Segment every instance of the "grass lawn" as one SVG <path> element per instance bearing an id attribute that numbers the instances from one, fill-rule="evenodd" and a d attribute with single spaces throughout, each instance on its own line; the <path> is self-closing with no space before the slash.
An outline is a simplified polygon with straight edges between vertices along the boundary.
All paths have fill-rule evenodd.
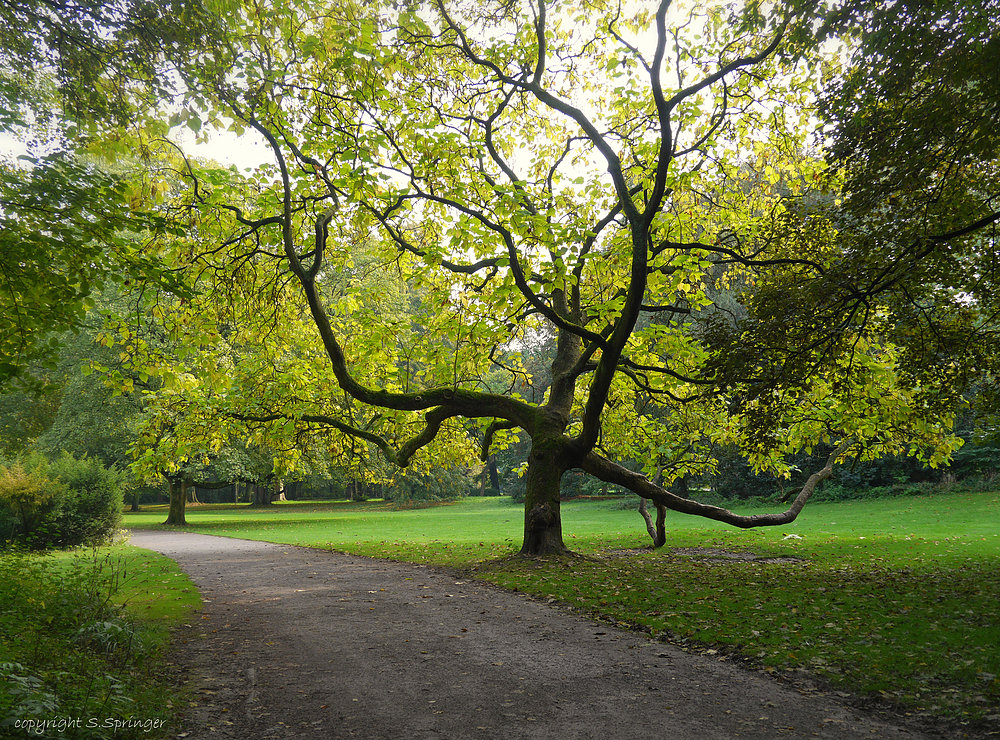
<path id="1" fill-rule="evenodd" d="M 504 499 L 467 499 L 458 503 L 417 510 L 395 510 L 386 503 L 283 503 L 262 511 L 229 505 L 190 507 L 187 515 L 193 531 L 333 549 L 359 554 L 469 568 L 479 577 L 698 649 L 715 651 L 721 658 L 739 656 L 772 671 L 807 670 L 845 691 L 892 701 L 912 713 L 1000 725 L 1000 493 L 952 493 L 810 505 L 793 525 L 746 531 L 678 514 L 667 517 L 668 547 L 650 552 L 640 516 L 615 501 L 574 501 L 563 504 L 565 542 L 579 555 L 527 562 L 511 557 L 521 542 L 522 511 Z M 165 509 L 126 515 L 128 527 L 156 526 L 165 519 Z M 753 553 L 758 560 L 733 559 L 732 553 Z"/>
<path id="2" fill-rule="evenodd" d="M 178 689 L 164 679 L 164 650 L 172 627 L 188 618 L 202 603 L 196 588 L 170 559 L 140 548 L 118 546 L 39 555 L 10 552 L 0 555 L 0 736 L 155 738 L 167 736 L 178 697 Z M 57 723 L 44 729 L 26 722 L 47 721 Z"/>

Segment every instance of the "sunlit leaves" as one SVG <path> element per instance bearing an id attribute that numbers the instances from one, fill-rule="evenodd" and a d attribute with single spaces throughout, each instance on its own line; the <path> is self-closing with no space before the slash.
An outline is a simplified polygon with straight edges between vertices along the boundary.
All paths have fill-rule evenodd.
<path id="1" fill-rule="evenodd" d="M 130 178 L 68 154 L 57 154 L 44 158 L 33 158 L 18 165 L 0 164 L 0 342 L 0 379 L 7 379 L 19 371 L 33 357 L 51 359 L 58 342 L 52 332 L 79 327 L 90 304 L 90 295 L 125 271 L 135 279 L 166 284 L 174 283 L 143 243 L 168 226 L 166 218 L 148 213 L 149 195 L 137 196 L 131 191 Z"/>

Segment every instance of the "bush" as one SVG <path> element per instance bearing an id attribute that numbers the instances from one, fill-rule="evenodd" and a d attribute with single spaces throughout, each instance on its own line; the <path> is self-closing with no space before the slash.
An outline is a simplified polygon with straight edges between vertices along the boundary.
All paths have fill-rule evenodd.
<path id="1" fill-rule="evenodd" d="M 121 524 L 122 494 L 121 474 L 115 470 L 104 467 L 98 460 L 86 457 L 77 459 L 66 453 L 51 464 L 42 458 L 33 457 L 0 467 L 0 536 L 6 543 L 17 542 L 36 549 L 102 544 L 110 541 Z"/>
<path id="2" fill-rule="evenodd" d="M 814 501 L 840 502 L 845 501 L 891 498 L 902 496 L 915 496 L 928 495 L 942 490 L 941 484 L 930 482 L 905 482 L 882 486 L 860 487 L 847 486 L 834 482 L 828 481 L 821 486 L 812 497 Z"/>
<path id="3" fill-rule="evenodd" d="M 59 499 L 65 496 L 65 488 L 48 476 L 48 461 L 43 456 L 29 456 L 22 460 L 16 460 L 8 466 L 0 466 L 0 533 L 6 541 L 29 537 L 50 517 Z"/>
<path id="4" fill-rule="evenodd" d="M 87 457 L 76 459 L 66 453 L 50 466 L 50 473 L 66 487 L 66 495 L 60 500 L 53 513 L 54 527 L 52 544 L 63 547 L 85 544 L 92 545 L 109 543 L 120 526 L 122 519 L 122 474 L 114 468 L 106 468 L 96 459 Z"/>

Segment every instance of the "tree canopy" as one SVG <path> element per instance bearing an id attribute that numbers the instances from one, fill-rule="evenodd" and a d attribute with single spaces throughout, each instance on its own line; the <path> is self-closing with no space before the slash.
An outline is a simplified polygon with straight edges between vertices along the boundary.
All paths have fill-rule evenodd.
<path id="1" fill-rule="evenodd" d="M 136 111 L 164 100 L 169 88 L 159 80 L 160 51 L 187 16 L 180 4 L 99 0 L 68 3 L 39 0 L 17 0 L 0 6 L 0 142 L 19 143 L 10 156 L 0 158 L 0 383 L 20 376 L 33 361 L 55 362 L 61 331 L 80 328 L 93 295 L 109 281 L 128 278 L 178 288 L 142 235 L 167 227 L 163 218 L 152 211 L 157 186 L 150 180 L 146 147 L 134 136 Z"/>
<path id="2" fill-rule="evenodd" d="M 995 197 L 996 16 L 984 2 L 950 10 L 903 1 L 876 12 L 860 6 L 790 1 L 766 10 L 755 3 L 491 3 L 436 0 L 403 4 L 266 0 L 196 4 L 146 26 L 161 39 L 152 62 L 127 66 L 148 97 L 129 97 L 145 126 L 132 137 L 159 186 L 141 249 L 179 276 L 178 287 L 148 292 L 149 312 L 131 323 L 160 322 L 173 336 L 171 353 L 153 347 L 125 321 L 109 326 L 104 341 L 121 347 L 139 373 L 165 380 L 157 394 L 165 413 L 184 408 L 180 447 L 150 445 L 139 458 L 154 468 L 223 443 L 228 425 L 250 425 L 293 466 L 303 434 L 407 466 L 431 459 L 460 461 L 508 443 L 514 430 L 529 436 L 523 553 L 564 550 L 559 511 L 560 480 L 572 468 L 621 486 L 662 506 L 744 527 L 789 522 L 837 462 L 904 452 L 940 465 L 959 444 L 950 426 L 964 384 L 992 368 Z M 670 482 L 704 466 L 717 445 L 737 446 L 759 470 L 786 471 L 791 453 L 825 444 L 833 452 L 786 512 L 747 517 L 670 493 Z M 184 155 L 178 143 L 155 144 L 179 124 L 196 133 L 223 128 L 266 144 L 270 161 L 246 173 Z M 523 355 L 539 335 L 554 343 L 545 398 L 531 396 Z M 920 27 L 938 53 L 906 46 L 907 23 Z"/>

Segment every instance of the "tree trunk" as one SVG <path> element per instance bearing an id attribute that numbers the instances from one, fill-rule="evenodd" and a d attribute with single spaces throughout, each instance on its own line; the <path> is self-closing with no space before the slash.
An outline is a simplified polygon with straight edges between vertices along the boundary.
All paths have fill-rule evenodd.
<path id="1" fill-rule="evenodd" d="M 672 492 L 684 498 L 690 498 L 690 493 L 688 480 L 688 476 L 685 475 L 675 482 L 672 487 Z"/>
<path id="2" fill-rule="evenodd" d="M 665 520 L 666 508 L 660 504 L 656 504 L 657 516 L 655 526 L 647 508 L 647 499 L 640 497 L 639 511 L 643 518 L 646 524 L 647 531 L 653 541 L 653 547 L 658 548 L 663 546 L 666 540 L 665 533 Z"/>
<path id="3" fill-rule="evenodd" d="M 553 446 L 533 443 L 525 476 L 526 480 L 524 537 L 520 555 L 525 556 L 535 556 L 568 552 L 562 536 L 560 509 L 560 484 L 565 469 L 560 462 Z"/>
<path id="4" fill-rule="evenodd" d="M 250 506 L 255 508 L 269 506 L 272 504 L 273 492 L 273 488 L 272 484 L 263 484 L 254 483 L 252 486 L 252 500 Z"/>
<path id="5" fill-rule="evenodd" d="M 140 490 L 135 490 L 132 494 L 131 499 L 131 503 L 130 512 L 136 512 L 140 511 L 139 503 L 140 495 Z"/>
<path id="6" fill-rule="evenodd" d="M 496 493 L 495 495 L 500 493 L 501 484 L 500 482 L 499 473 L 496 462 L 496 458 L 494 455 L 490 455 L 487 461 L 487 467 L 489 472 L 490 484 Z"/>
<path id="7" fill-rule="evenodd" d="M 355 479 L 350 482 L 348 489 L 348 497 L 351 502 L 359 502 L 366 501 L 368 498 L 364 483 Z"/>
<path id="8" fill-rule="evenodd" d="M 285 490 L 285 485 L 283 480 L 277 479 L 274 484 L 274 496 L 273 500 L 282 501 L 287 501 Z"/>
<path id="9" fill-rule="evenodd" d="M 187 489 L 187 502 L 191 504 L 201 504 L 197 496 L 197 487 L 189 482 L 190 481 L 185 481 L 185 485 Z"/>
<path id="10" fill-rule="evenodd" d="M 186 500 L 186 482 L 172 478 L 167 480 L 169 480 L 170 500 L 167 520 L 164 523 L 168 525 L 185 526 L 187 525 L 185 514 Z"/>

